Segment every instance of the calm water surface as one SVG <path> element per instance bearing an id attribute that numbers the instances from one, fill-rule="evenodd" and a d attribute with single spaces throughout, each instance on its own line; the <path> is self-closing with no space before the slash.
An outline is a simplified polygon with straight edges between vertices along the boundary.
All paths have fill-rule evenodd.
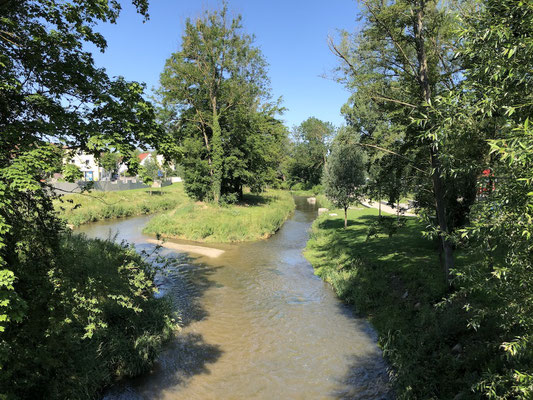
<path id="1" fill-rule="evenodd" d="M 270 239 L 253 243 L 211 246 L 227 250 L 222 256 L 215 258 L 188 256 L 164 250 L 163 254 L 176 256 L 179 260 L 168 276 L 158 278 L 164 293 L 173 298 L 181 313 L 183 330 L 167 348 L 150 374 L 119 384 L 105 394 L 106 399 L 388 399 L 386 368 L 376 344 L 375 334 L 365 321 L 355 317 L 349 309 L 340 303 L 329 286 L 313 274 L 313 269 L 302 255 L 312 222 L 316 217 L 316 206 L 307 203 L 306 198 L 296 198 L 297 208 L 292 218 Z M 150 217 L 140 217 L 89 225 L 79 229 L 91 237 L 116 236 L 134 243 L 139 249 L 151 250 L 153 246 L 144 241 L 151 236 L 142 235 L 142 229 Z"/>

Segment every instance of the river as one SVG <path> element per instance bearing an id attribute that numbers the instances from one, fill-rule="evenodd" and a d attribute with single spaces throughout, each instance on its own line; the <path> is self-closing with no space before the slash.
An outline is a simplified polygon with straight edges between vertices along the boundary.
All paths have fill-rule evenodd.
<path id="1" fill-rule="evenodd" d="M 296 212 L 273 237 L 259 242 L 210 246 L 226 251 L 217 258 L 180 254 L 164 248 L 163 254 L 177 257 L 176 264 L 167 276 L 158 278 L 163 293 L 172 297 L 181 314 L 182 330 L 174 341 L 168 345 L 150 374 L 120 383 L 106 393 L 104 399 L 363 399 L 375 400 L 392 398 L 388 391 L 386 367 L 376 343 L 376 335 L 367 322 L 357 317 L 337 299 L 330 286 L 314 275 L 312 267 L 301 254 L 308 239 L 310 225 L 317 215 L 317 206 L 298 196 Z M 152 237 L 142 234 L 142 229 L 150 217 L 145 216 L 85 225 L 78 230 L 92 237 L 105 237 L 117 235 L 117 239 L 130 241 L 139 249 L 151 250 L 154 246 L 146 242 Z"/>

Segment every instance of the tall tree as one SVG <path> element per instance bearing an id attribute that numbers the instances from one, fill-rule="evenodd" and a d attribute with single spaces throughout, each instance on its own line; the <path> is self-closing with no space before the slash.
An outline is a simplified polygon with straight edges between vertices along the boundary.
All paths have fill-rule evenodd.
<path id="1" fill-rule="evenodd" d="M 169 147 L 171 153 L 187 154 L 188 159 L 182 163 L 186 171 L 185 181 L 188 192 L 195 197 L 202 199 L 207 197 L 218 203 L 222 194 L 236 192 L 234 186 L 242 186 L 242 182 L 236 184 L 227 184 L 227 163 L 247 163 L 246 152 L 250 150 L 246 136 L 261 134 L 255 115 L 262 112 L 267 119 L 273 118 L 279 108 L 264 103 L 269 97 L 269 83 L 266 73 L 266 63 L 259 49 L 253 46 L 253 37 L 242 32 L 241 15 L 231 19 L 225 2 L 220 11 L 208 11 L 201 17 L 193 21 L 187 20 L 180 51 L 173 54 L 167 61 L 161 77 L 160 95 L 171 139 Z M 236 157 L 229 159 L 228 151 Z M 243 150 L 243 146 L 249 150 L 238 152 Z"/>
<path id="2" fill-rule="evenodd" d="M 408 173 L 403 173 L 402 184 L 423 183 L 431 192 L 431 203 L 426 206 L 436 215 L 437 225 L 436 229 L 442 244 L 444 270 L 447 278 L 454 264 L 452 243 L 449 237 L 452 226 L 450 213 L 447 209 L 451 199 L 457 198 L 446 183 L 446 178 L 441 151 L 445 141 L 439 137 L 436 121 L 428 117 L 428 107 L 434 103 L 435 97 L 453 88 L 461 77 L 458 70 L 458 62 L 453 56 L 454 38 L 452 34 L 455 21 L 454 8 L 434 0 L 398 0 L 394 1 L 362 0 L 364 25 L 360 33 L 353 37 L 345 33 L 339 46 L 330 40 L 331 50 L 342 60 L 345 76 L 341 78 L 354 93 L 352 103 L 359 107 L 349 114 L 349 120 L 367 125 L 362 129 L 368 138 L 362 142 L 372 145 L 374 149 L 403 157 L 405 161 L 396 165 Z M 470 182 L 472 189 L 475 182 Z"/>
<path id="3" fill-rule="evenodd" d="M 322 121 L 314 117 L 310 117 L 293 130 L 292 138 L 294 143 L 292 147 L 291 161 L 289 163 L 289 172 L 291 183 L 302 183 L 305 187 L 309 187 L 320 184 L 323 170 L 326 160 L 329 144 L 335 133 L 335 128 L 331 123 Z"/>

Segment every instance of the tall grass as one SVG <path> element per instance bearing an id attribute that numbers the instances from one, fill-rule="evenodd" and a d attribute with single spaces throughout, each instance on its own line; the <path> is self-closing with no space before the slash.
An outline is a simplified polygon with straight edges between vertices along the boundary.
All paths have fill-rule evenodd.
<path id="1" fill-rule="evenodd" d="M 269 237 L 278 230 L 293 210 L 295 205 L 289 192 L 278 190 L 270 190 L 260 196 L 256 195 L 246 194 L 243 203 L 238 205 L 222 206 L 200 203 L 186 203 L 172 211 L 155 217 L 149 222 L 144 231 L 145 233 L 160 234 L 165 237 L 184 239 L 203 242 L 236 242 L 256 240 Z"/>
<path id="2" fill-rule="evenodd" d="M 62 196 L 60 200 L 56 200 L 54 204 L 61 217 L 68 223 L 77 226 L 87 223 L 113 218 L 120 218 L 138 215 L 147 214 L 173 209 L 177 205 L 190 202 L 186 196 L 183 189 L 183 184 L 179 183 L 178 183 L 159 189 L 152 190 L 152 194 L 150 194 L 150 189 L 137 189 L 125 191 L 115 191 L 107 192 L 91 191 L 91 193 L 66 195 Z"/>

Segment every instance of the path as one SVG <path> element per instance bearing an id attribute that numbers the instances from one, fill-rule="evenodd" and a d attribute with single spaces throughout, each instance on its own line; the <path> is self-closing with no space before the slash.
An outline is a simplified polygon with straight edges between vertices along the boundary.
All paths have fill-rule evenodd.
<path id="1" fill-rule="evenodd" d="M 391 214 L 395 214 L 397 213 L 397 209 L 390 206 L 382 202 L 381 205 L 381 210 L 384 212 Z M 362 204 L 362 205 L 369 208 L 374 208 L 378 209 L 379 207 L 379 203 L 377 202 L 373 202 L 367 199 L 366 199 L 360 203 Z M 404 203 L 400 203 L 400 208 L 403 209 L 407 210 L 409 209 L 409 205 Z M 416 216 L 416 214 L 409 212 L 405 211 L 407 212 L 402 213 L 402 215 L 412 217 Z"/>

